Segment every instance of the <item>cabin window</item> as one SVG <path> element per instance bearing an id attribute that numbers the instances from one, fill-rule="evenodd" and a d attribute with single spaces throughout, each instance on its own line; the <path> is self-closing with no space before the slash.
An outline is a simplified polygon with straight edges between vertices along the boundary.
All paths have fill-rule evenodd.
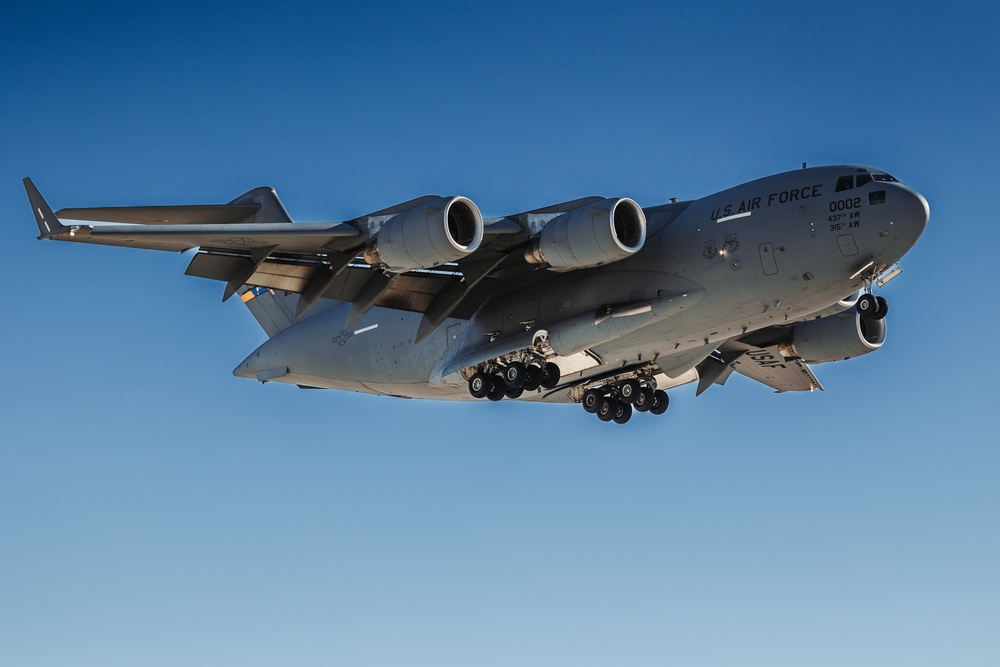
<path id="1" fill-rule="evenodd" d="M 884 204 L 886 199 L 886 190 L 879 190 L 877 191 L 870 192 L 868 196 L 870 205 Z"/>
<path id="2" fill-rule="evenodd" d="M 874 174 L 873 179 L 877 182 L 883 182 L 898 183 L 899 181 L 895 178 L 888 174 Z"/>
<path id="3" fill-rule="evenodd" d="M 874 180 L 870 174 L 859 174 L 856 179 L 856 187 L 860 188 Z"/>
<path id="4" fill-rule="evenodd" d="M 851 175 L 838 178 L 835 189 L 836 192 L 839 192 L 851 189 L 854 187 L 854 177 Z"/>

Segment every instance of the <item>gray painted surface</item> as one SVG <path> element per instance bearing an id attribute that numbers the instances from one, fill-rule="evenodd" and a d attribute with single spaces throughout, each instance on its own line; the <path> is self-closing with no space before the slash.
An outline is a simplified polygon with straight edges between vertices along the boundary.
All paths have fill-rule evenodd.
<path id="1" fill-rule="evenodd" d="M 166 250 L 201 249 L 188 273 L 244 286 L 237 291 L 270 338 L 235 368 L 235 375 L 260 380 L 408 397 L 472 400 L 465 382 L 477 370 L 494 372 L 515 361 L 554 362 L 565 370 L 559 387 L 523 393 L 520 400 L 575 401 L 586 386 L 609 386 L 631 376 L 666 387 L 703 377 L 703 386 L 723 383 L 734 369 L 781 391 L 821 388 L 811 370 L 794 353 L 795 324 L 818 316 L 834 317 L 854 304 L 844 298 L 867 288 L 911 248 L 926 227 L 930 210 L 922 195 L 875 169 L 866 170 L 878 179 L 853 190 L 834 192 L 837 178 L 863 172 L 860 166 L 832 166 L 798 170 L 753 181 L 698 200 L 645 208 L 640 250 L 619 253 L 601 266 L 577 269 L 539 265 L 530 250 L 544 238 L 545 256 L 572 257 L 572 248 L 553 248 L 559 238 L 582 239 L 615 223 L 594 197 L 500 218 L 476 218 L 476 250 L 458 261 L 430 271 L 395 272 L 371 259 L 380 229 L 405 228 L 421 252 L 430 246 L 414 226 L 415 211 L 439 199 L 429 196 L 350 221 L 335 223 L 290 223 L 274 191 L 262 187 L 219 207 L 133 207 L 129 209 L 71 209 L 79 220 L 101 215 L 138 223 L 125 226 L 69 225 L 54 214 L 28 179 L 24 180 L 42 238 Z M 840 326 L 810 326 L 824 338 L 814 348 L 871 351 L 882 345 L 867 345 L 849 338 L 862 322 Z M 551 220 L 580 227 L 554 234 L 543 231 Z M 183 225 L 168 222 L 172 213 L 185 216 Z M 609 247 L 606 238 L 583 248 Z M 391 243 L 407 243 L 402 234 Z"/>

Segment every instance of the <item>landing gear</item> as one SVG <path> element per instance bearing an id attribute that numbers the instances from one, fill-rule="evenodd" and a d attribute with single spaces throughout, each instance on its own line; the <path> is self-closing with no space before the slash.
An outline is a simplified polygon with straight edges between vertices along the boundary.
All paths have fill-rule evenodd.
<path id="1" fill-rule="evenodd" d="M 634 378 L 626 379 L 618 385 L 619 394 L 622 402 L 626 404 L 634 404 L 642 388 L 640 382 Z"/>
<path id="2" fill-rule="evenodd" d="M 884 318 L 888 311 L 888 303 L 884 297 L 874 295 L 870 293 L 864 293 L 858 300 L 855 307 L 860 316 L 873 320 L 880 320 Z"/>
<path id="3" fill-rule="evenodd" d="M 654 414 L 664 414 L 670 400 L 663 390 L 655 389 L 651 378 L 642 378 L 632 377 L 616 382 L 590 387 L 583 393 L 580 402 L 586 412 L 596 415 L 602 421 L 623 424 L 629 421 L 635 412 L 650 412 Z"/>
<path id="4" fill-rule="evenodd" d="M 874 317 L 873 315 L 873 319 L 879 320 L 884 318 L 888 312 L 888 302 L 884 297 L 880 296 L 876 296 L 876 300 L 878 304 L 878 308 Z"/>
<path id="5" fill-rule="evenodd" d="M 513 361 L 504 370 L 504 379 L 508 387 L 513 388 L 521 388 L 525 384 L 527 372 L 527 368 L 525 364 L 519 361 Z"/>
<path id="6" fill-rule="evenodd" d="M 585 411 L 589 413 L 594 414 L 598 412 L 604 399 L 603 392 L 596 388 L 589 388 L 584 394 L 581 403 Z"/>
<path id="7" fill-rule="evenodd" d="M 475 398 L 485 398 L 489 392 L 492 384 L 490 376 L 483 372 L 476 372 L 470 379 L 468 384 L 469 388 L 469 393 Z"/>
<path id="8" fill-rule="evenodd" d="M 861 294 L 855 306 L 860 315 L 864 317 L 870 317 L 878 310 L 878 304 L 875 296 L 869 293 Z"/>
<path id="9" fill-rule="evenodd" d="M 507 386 L 502 376 L 498 375 L 490 376 L 491 381 L 491 385 L 486 397 L 489 401 L 500 401 L 506 396 Z"/>
<path id="10" fill-rule="evenodd" d="M 542 369 L 541 387 L 548 389 L 554 388 L 558 385 L 561 375 L 559 367 L 555 364 L 547 361 Z"/>
<path id="11" fill-rule="evenodd" d="M 505 390 L 505 397 L 512 399 L 516 399 L 520 397 L 524 392 L 524 388 L 520 387 L 512 388 L 514 387 L 507 386 Z"/>
<path id="12" fill-rule="evenodd" d="M 624 424 L 629 421 L 633 413 L 632 405 L 626 403 L 618 402 L 615 415 L 613 421 L 618 424 Z"/>
<path id="13" fill-rule="evenodd" d="M 531 364 L 527 366 L 525 373 L 525 380 L 523 387 L 525 391 L 536 391 L 541 385 L 543 371 L 541 367 L 535 364 Z"/>
<path id="14" fill-rule="evenodd" d="M 618 408 L 620 403 L 615 399 L 609 397 L 607 398 L 603 398 L 596 414 L 601 421 L 606 422 L 610 422 L 616 417 Z"/>
<path id="15" fill-rule="evenodd" d="M 669 398 L 665 391 L 658 389 L 653 393 L 653 398 L 649 408 L 649 412 L 655 415 L 661 415 L 667 410 L 669 403 Z"/>
<path id="16" fill-rule="evenodd" d="M 519 360 L 506 360 L 499 359 L 483 364 L 468 380 L 468 391 L 473 398 L 486 398 L 492 401 L 498 401 L 504 398 L 519 398 L 525 392 L 532 392 L 541 388 L 552 389 L 558 385 L 561 374 L 559 367 L 552 362 L 533 362 L 529 364 Z"/>
<path id="17" fill-rule="evenodd" d="M 653 403 L 654 389 L 650 387 L 642 387 L 636 395 L 632 404 L 635 410 L 639 412 L 648 412 Z"/>

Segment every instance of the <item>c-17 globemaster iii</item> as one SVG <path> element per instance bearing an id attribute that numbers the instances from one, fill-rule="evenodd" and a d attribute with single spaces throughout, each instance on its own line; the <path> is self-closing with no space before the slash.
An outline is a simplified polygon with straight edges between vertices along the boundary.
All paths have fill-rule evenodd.
<path id="1" fill-rule="evenodd" d="M 293 223 L 273 188 L 257 187 L 227 204 L 51 209 L 28 178 L 24 182 L 42 238 L 180 252 L 196 249 L 186 274 L 225 282 L 224 300 L 238 294 L 270 338 L 237 365 L 234 375 L 258 380 L 404 397 L 453 400 L 512 399 L 554 403 L 578 403 L 602 420 L 626 423 L 635 411 L 661 414 L 668 406 L 667 389 L 697 381 L 697 394 L 739 372 L 780 392 L 822 389 L 809 365 L 852 358 L 878 349 L 885 342 L 887 302 L 870 291 L 899 273 L 898 260 L 915 244 L 929 220 L 927 200 L 882 170 L 855 166 L 804 168 L 763 178 L 699 199 L 642 208 L 629 198 L 589 197 L 505 217 L 485 218 L 468 197 L 425 196 L 345 222 Z"/>

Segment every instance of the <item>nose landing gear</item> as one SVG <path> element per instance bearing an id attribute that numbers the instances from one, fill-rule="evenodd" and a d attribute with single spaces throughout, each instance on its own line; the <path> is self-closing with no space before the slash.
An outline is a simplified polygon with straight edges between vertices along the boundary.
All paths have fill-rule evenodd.
<path id="1" fill-rule="evenodd" d="M 884 297 L 874 295 L 870 293 L 864 293 L 858 300 L 855 307 L 860 316 L 873 320 L 880 320 L 884 318 L 888 312 L 888 303 Z"/>

